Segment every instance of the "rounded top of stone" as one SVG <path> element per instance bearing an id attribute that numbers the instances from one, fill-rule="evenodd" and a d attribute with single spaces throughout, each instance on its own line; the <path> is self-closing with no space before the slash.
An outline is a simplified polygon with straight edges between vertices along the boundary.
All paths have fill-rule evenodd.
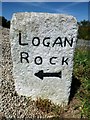
<path id="1" fill-rule="evenodd" d="M 76 18 L 74 16 L 67 14 L 63 14 L 55 13 L 51 13 L 37 12 L 16 12 L 18 13 L 13 13 L 13 17 L 27 16 L 27 17 L 32 15 L 37 16 L 57 16 L 63 18 L 61 17 L 65 18 L 68 18 L 73 21 L 76 22 L 77 22 Z"/>

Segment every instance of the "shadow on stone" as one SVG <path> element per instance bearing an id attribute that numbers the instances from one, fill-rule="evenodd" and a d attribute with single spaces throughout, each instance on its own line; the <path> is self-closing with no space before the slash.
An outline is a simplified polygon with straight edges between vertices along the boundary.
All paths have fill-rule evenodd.
<path id="1" fill-rule="evenodd" d="M 74 75 L 72 78 L 71 88 L 69 100 L 68 105 L 73 98 L 77 92 L 77 91 L 80 87 L 81 83 L 80 80 L 78 80 Z"/>

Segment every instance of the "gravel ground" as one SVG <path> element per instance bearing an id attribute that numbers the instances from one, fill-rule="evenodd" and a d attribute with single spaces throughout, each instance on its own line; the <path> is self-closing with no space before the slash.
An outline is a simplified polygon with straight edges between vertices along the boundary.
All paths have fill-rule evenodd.
<path id="1" fill-rule="evenodd" d="M 86 40 L 80 39 L 77 41 L 77 47 L 81 47 L 84 46 L 90 48 L 90 40 Z"/>
<path id="2" fill-rule="evenodd" d="M 13 68 L 12 62 L 10 46 L 9 35 L 9 29 L 4 28 L 0 28 L 0 33 L 2 33 L 2 38 L 1 38 L 0 39 L 0 46 L 2 49 L 2 57 L 0 55 L 0 62 L 2 58 L 2 64 L 1 62 L 0 64 L 0 68 L 2 68 L 2 73 L 1 84 L 1 90 L 0 92 L 1 96 L 0 117 L 13 118 L 41 118 L 52 117 L 52 115 L 50 114 L 46 114 L 48 113 L 43 112 L 36 107 L 35 101 L 32 101 L 30 97 L 26 98 L 25 96 L 18 96 L 18 95 L 15 90 L 14 81 L 12 74 L 12 66 Z M 63 113 L 63 117 L 70 118 L 80 118 L 80 114 L 78 110 L 73 110 L 73 108 L 75 104 L 79 104 L 77 100 L 74 99 L 70 104 L 67 111 Z M 0 34 L 0 38 L 1 36 Z M 1 53 L 1 49 L 0 51 Z M 0 76 L 1 77 L 1 74 Z"/>
<path id="3" fill-rule="evenodd" d="M 22 118 L 26 117 L 30 118 L 37 117 L 45 117 L 47 116 L 40 111 L 38 111 L 34 101 L 31 101 L 31 98 L 27 98 L 23 96 L 18 96 L 15 90 L 14 81 L 12 74 L 12 62 L 10 49 L 9 34 L 9 29 L 3 28 L 2 29 L 2 63 L 1 68 L 2 66 L 2 71 L 1 88 L 1 112 L 2 116 L 5 116 L 7 118 L 13 118 L 11 117 L 18 118 Z M 1 34 L 1 29 L 0 32 Z"/>

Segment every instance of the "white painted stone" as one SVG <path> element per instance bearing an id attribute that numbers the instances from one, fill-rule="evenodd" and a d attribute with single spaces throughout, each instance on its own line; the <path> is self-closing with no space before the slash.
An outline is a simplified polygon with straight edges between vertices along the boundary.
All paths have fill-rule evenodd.
<path id="1" fill-rule="evenodd" d="M 67 104 L 70 93 L 70 88 L 72 79 L 73 61 L 74 50 L 76 43 L 77 36 L 77 32 L 78 28 L 76 19 L 73 16 L 60 14 L 40 13 L 30 13 L 24 12 L 26 13 L 17 13 L 13 15 L 11 22 L 10 35 L 11 47 L 11 51 L 13 63 L 13 74 L 15 82 L 15 88 L 17 92 L 19 95 L 30 96 L 35 100 L 36 98 L 40 97 L 44 99 L 45 98 L 52 100 L 52 102 L 59 104 L 63 104 L 63 103 Z M 43 70 L 44 73 L 51 73 L 48 77 L 43 76 L 43 80 L 36 76 L 35 77 L 35 73 L 37 73 L 42 70 Z M 29 56 L 28 59 L 29 63 L 24 59 L 23 58 L 23 63 L 21 63 L 20 58 L 21 51 L 22 52 L 27 52 Z M 40 39 L 40 43 L 37 47 L 32 44 L 33 37 L 37 37 Z M 39 65 L 35 64 L 35 58 L 38 56 L 42 57 L 42 64 Z M 65 36 L 71 43 L 71 39 L 73 39 L 73 43 L 71 48 L 68 42 L 66 42 L 65 48 L 64 46 Z M 50 39 L 44 40 L 45 44 L 49 44 L 46 42 L 50 42 L 49 47 L 43 45 L 43 39 L 46 37 L 50 37 Z M 24 45 L 24 46 L 19 44 L 19 33 L 21 33 L 21 43 L 28 43 L 28 45 Z M 65 62 L 68 62 L 68 66 L 64 61 L 64 65 L 62 65 L 62 58 L 64 57 L 69 59 Z M 57 37 L 61 37 L 62 46 L 60 43 L 60 39 L 59 38 L 57 42 L 58 44 L 53 45 Z M 54 74 L 51 74 L 54 73 L 58 74 L 61 70 L 61 78 L 57 76 L 49 76 Z M 54 65 L 50 64 L 50 58 L 53 57 L 58 57 L 51 60 L 52 63 L 56 63 Z M 36 38 L 33 44 L 37 45 L 38 44 L 38 40 Z M 36 62 L 39 63 L 41 62 L 40 59 L 37 59 Z"/>

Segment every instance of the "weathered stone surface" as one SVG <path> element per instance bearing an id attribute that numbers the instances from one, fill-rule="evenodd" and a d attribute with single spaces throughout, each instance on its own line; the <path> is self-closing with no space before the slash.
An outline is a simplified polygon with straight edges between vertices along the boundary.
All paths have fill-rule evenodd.
<path id="1" fill-rule="evenodd" d="M 67 104 L 70 93 L 70 89 L 72 77 L 74 48 L 75 48 L 76 43 L 77 31 L 78 28 L 76 19 L 72 16 L 65 15 L 59 14 L 36 13 L 15 13 L 12 18 L 10 31 L 11 51 L 13 63 L 13 75 L 15 82 L 15 88 L 17 92 L 19 95 L 30 96 L 34 99 L 38 98 L 39 97 L 43 98 L 47 98 L 51 100 L 55 103 L 62 104 L 63 102 Z"/>

